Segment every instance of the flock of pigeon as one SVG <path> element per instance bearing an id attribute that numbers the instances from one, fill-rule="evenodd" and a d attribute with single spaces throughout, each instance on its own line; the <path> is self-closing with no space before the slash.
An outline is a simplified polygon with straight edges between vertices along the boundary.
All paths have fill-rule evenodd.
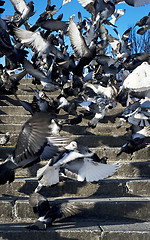
<path id="1" fill-rule="evenodd" d="M 125 14 L 125 9 L 116 10 L 116 6 L 123 0 L 77 0 L 92 16 L 83 18 L 79 11 L 75 24 L 75 15 L 71 16 L 68 21 L 63 21 L 63 13 L 55 17 L 60 11 L 48 0 L 45 11 L 38 16 L 37 21 L 31 26 L 30 19 L 35 13 L 33 1 L 26 4 L 25 0 L 10 0 L 14 7 L 14 15 L 6 18 L 0 18 L 0 57 L 5 56 L 5 67 L 0 63 L 0 94 L 14 94 L 16 98 L 31 116 L 22 127 L 13 153 L 0 166 L 0 184 L 10 183 L 14 181 L 16 168 L 25 168 L 45 159 L 48 163 L 37 171 L 38 185 L 33 194 L 30 195 L 29 202 L 35 212 L 39 217 L 37 222 L 29 226 L 30 229 L 46 229 L 57 218 L 74 214 L 78 211 L 75 207 L 69 204 L 50 204 L 46 198 L 38 193 L 43 186 L 51 186 L 60 182 L 60 176 L 67 177 L 79 181 L 97 181 L 112 175 L 120 165 L 118 161 L 114 164 L 107 164 L 107 157 L 100 158 L 86 146 L 82 146 L 75 141 L 69 142 L 69 138 L 59 135 L 63 125 L 68 124 L 72 125 L 81 123 L 85 115 L 91 116 L 87 128 L 96 128 L 99 121 L 104 118 L 108 108 L 114 108 L 118 101 L 125 108 L 118 125 L 118 129 L 125 122 L 129 122 L 131 126 L 131 138 L 121 149 L 118 156 L 123 152 L 132 153 L 148 144 L 150 133 L 149 121 L 150 117 L 150 53 L 146 52 L 131 55 L 131 45 L 129 41 L 129 35 L 132 28 L 126 29 L 121 38 L 117 30 L 117 20 Z M 28 72 L 33 78 L 33 97 L 32 102 L 23 101 L 19 99 L 17 92 L 20 81 Z M 138 21 L 135 26 L 139 27 L 137 34 L 143 35 L 150 27 L 150 13 Z M 139 7 L 150 3 L 150 0 L 125 0 L 124 2 L 134 7 Z M 68 115 L 68 119 L 59 122 L 57 116 L 62 108 Z M 10 134 L 6 133 L 0 140 L 0 145 L 5 146 L 9 140 Z M 107 28 L 109 24 L 114 30 L 116 37 L 109 34 Z M 57 90 L 59 94 L 56 99 L 50 97 L 50 93 Z M 6 1 L 0 1 L 0 13 L 5 12 L 3 6 Z M 69 47 L 66 43 L 68 38 L 73 50 L 71 54 L 69 51 Z M 62 6 L 68 4 L 72 0 L 63 0 Z M 109 46 L 111 47 L 111 53 L 106 53 Z M 78 108 L 84 110 L 79 114 Z M 37 89 L 40 84 L 43 90 Z M 33 56 L 29 59 L 28 53 Z"/>

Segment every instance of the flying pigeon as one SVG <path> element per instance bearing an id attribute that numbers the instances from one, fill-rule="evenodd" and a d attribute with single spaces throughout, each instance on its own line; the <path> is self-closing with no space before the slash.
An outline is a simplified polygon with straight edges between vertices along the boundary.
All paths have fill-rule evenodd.
<path id="1" fill-rule="evenodd" d="M 72 216 L 78 213 L 79 213 L 80 210 L 76 206 L 69 202 L 57 203 L 59 202 L 53 201 L 48 201 L 48 199 L 38 193 L 32 193 L 29 198 L 29 203 L 30 205 L 33 209 L 34 213 L 38 216 L 38 220 L 34 223 L 30 225 L 29 225 L 25 227 L 31 230 L 46 230 L 47 227 L 51 226 L 56 219 L 60 219 Z"/>
<path id="2" fill-rule="evenodd" d="M 84 66 L 88 65 L 93 59 L 95 57 L 96 53 L 96 47 L 94 42 L 94 38 L 91 42 L 89 46 L 87 46 L 87 45 L 84 38 L 78 28 L 75 22 L 74 21 L 74 16 L 71 16 L 69 20 L 69 34 L 71 45 L 74 50 L 76 56 L 80 58 L 80 59 L 77 65 L 73 70 L 73 72 L 76 76 L 77 75 L 81 76 L 83 71 Z"/>
<path id="3" fill-rule="evenodd" d="M 105 22 L 114 12 L 115 10 L 115 4 L 114 6 L 113 2 L 109 1 L 106 2 L 105 0 L 97 0 L 99 1 L 93 0 L 78 0 L 85 9 L 90 13 L 91 13 L 93 20 L 97 19 L 100 20 L 101 23 Z"/>
<path id="4" fill-rule="evenodd" d="M 28 4 L 23 0 L 10 0 L 13 6 L 14 6 L 15 12 L 14 16 L 13 17 L 13 22 L 19 27 L 27 20 L 32 16 L 35 14 L 34 9 L 34 5 L 33 1 L 29 1 Z"/>
<path id="5" fill-rule="evenodd" d="M 4 12 L 6 10 L 4 8 L 0 7 L 0 14 Z M 3 6 L 5 2 L 5 1 L 0 0 L 0 6 Z"/>
<path id="6" fill-rule="evenodd" d="M 148 16 L 145 16 L 138 21 L 136 22 L 135 26 L 139 26 L 140 27 L 137 32 L 138 34 L 143 35 L 149 28 L 150 30 L 150 14 L 149 12 Z"/>
<path id="7" fill-rule="evenodd" d="M 39 183 L 35 191 L 36 192 L 40 191 L 43 186 L 50 186 L 55 184 L 59 182 L 60 170 L 61 167 L 66 168 L 70 171 L 74 172 L 78 175 L 76 180 L 81 181 L 87 181 L 91 182 L 100 180 L 101 179 L 105 178 L 111 175 L 116 171 L 119 166 L 118 163 L 112 164 L 107 164 L 99 163 L 97 160 L 96 162 L 93 160 L 94 152 L 90 151 L 86 148 L 80 150 L 80 147 L 78 150 L 78 146 L 77 142 L 73 141 L 68 145 L 66 146 L 64 151 L 63 151 L 55 158 L 50 160 L 44 167 L 40 168 L 37 172 L 37 178 L 39 179 Z"/>
<path id="8" fill-rule="evenodd" d="M 15 174 L 15 170 L 18 168 L 24 168 L 32 165 L 40 161 L 40 156 L 44 150 L 45 146 L 49 144 L 49 149 L 51 149 L 51 155 L 56 154 L 54 153 L 58 151 L 58 145 L 62 146 L 63 144 L 63 138 L 59 136 L 58 135 L 60 131 L 60 127 L 56 121 L 50 114 L 43 112 L 38 112 L 40 113 L 36 113 L 23 124 L 22 128 L 18 137 L 14 152 L 5 160 L 5 162 L 0 165 L 0 184 L 4 184 L 8 181 L 10 184 L 13 180 L 14 182 Z M 50 150 L 49 153 L 50 155 Z"/>
<path id="9" fill-rule="evenodd" d="M 1 45 L 0 51 L 0 55 L 1 57 L 6 56 L 9 60 L 9 61 L 14 63 L 14 68 L 16 68 L 23 62 L 25 55 L 26 57 L 28 52 L 25 50 L 14 46 L 11 42 L 11 40 L 8 31 L 7 25 L 5 21 L 1 18 L 0 19 L 0 47 Z"/>
<path id="10" fill-rule="evenodd" d="M 126 143 L 122 146 L 120 152 L 116 155 L 119 156 L 124 152 L 128 154 L 133 154 L 134 152 L 139 150 L 140 149 L 144 148 L 150 141 L 149 142 L 150 133 L 150 129 L 149 127 L 145 127 L 135 133 L 131 135 L 131 136 L 127 143 Z"/>
<path id="11" fill-rule="evenodd" d="M 150 95 L 150 80 L 149 76 L 150 72 L 150 66 L 147 62 L 143 62 L 143 63 L 134 69 L 127 77 L 120 88 L 119 93 L 117 96 L 118 101 L 124 106 L 125 106 L 128 104 L 128 100 L 129 92 L 132 96 L 140 98 L 149 97 Z"/>

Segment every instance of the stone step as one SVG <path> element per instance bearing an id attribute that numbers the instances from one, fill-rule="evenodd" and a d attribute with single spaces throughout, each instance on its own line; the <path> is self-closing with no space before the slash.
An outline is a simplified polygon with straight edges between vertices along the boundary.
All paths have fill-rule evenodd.
<path id="1" fill-rule="evenodd" d="M 16 104 L 21 105 L 14 95 L 1 95 L 0 98 L 0 105 L 2 106 L 6 106 L 4 105 L 8 106 L 9 103 L 9 105 L 13 105 L 15 106 Z M 18 98 L 23 101 L 32 102 L 34 94 L 35 93 L 31 92 L 27 95 L 17 94 Z M 54 94 L 46 94 L 50 97 L 54 97 L 52 98 L 56 99 L 58 95 L 57 95 L 53 93 Z"/>
<path id="2" fill-rule="evenodd" d="M 126 131 L 126 127 L 122 127 L 122 128 L 118 130 L 116 127 L 116 124 L 113 128 L 112 126 L 113 126 L 112 124 L 108 125 L 107 124 L 99 123 L 95 129 L 89 128 L 88 129 L 88 125 L 70 125 L 66 124 L 62 126 L 61 135 L 90 135 L 89 137 L 93 135 L 94 136 L 110 136 L 113 138 L 117 137 L 117 136 L 122 138 L 127 139 L 127 137 L 123 135 L 129 135 Z M 23 123 L 14 123 L 12 120 L 12 123 L 1 123 L 0 126 L 0 132 L 3 133 L 9 132 L 13 134 L 19 134 L 20 131 L 22 127 Z M 24 118 L 24 122 L 25 124 L 25 120 Z M 30 118 L 29 116 L 28 119 Z"/>
<path id="3" fill-rule="evenodd" d="M 16 105 L 10 105 L 12 106 L 7 105 L 5 106 L 1 106 L 0 113 L 0 115 L 7 114 L 12 115 L 13 112 L 13 115 L 17 115 L 18 114 L 23 115 L 28 113 L 19 103 L 14 100 L 14 104 Z M 116 107 L 112 109 L 107 109 L 106 114 L 106 116 L 115 117 L 115 118 L 120 116 L 122 112 L 122 108 L 118 107 Z M 82 112 L 85 111 L 80 107 L 78 107 L 78 110 Z M 14 111 L 11 110 L 13 109 Z"/>
<path id="4" fill-rule="evenodd" d="M 69 137 L 68 142 L 70 142 L 74 140 L 83 145 L 85 145 L 91 147 L 120 147 L 126 142 L 129 137 L 128 135 L 118 136 L 112 135 L 114 136 L 108 135 L 93 135 L 89 133 L 85 135 L 71 135 L 65 132 L 62 134 L 64 132 L 61 132 L 61 135 L 67 136 Z M 18 131 L 18 134 L 12 134 L 10 131 L 10 139 L 8 143 L 7 142 L 7 146 L 15 146 L 16 143 L 18 138 L 19 133 Z M 2 129 L 2 131 L 6 132 L 6 129 Z M 1 137 L 5 134 L 0 134 L 0 138 Z M 104 134 L 106 133 L 102 133 L 100 134 Z M 20 128 L 21 130 L 21 127 Z"/>
<path id="5" fill-rule="evenodd" d="M 36 89 L 35 85 L 29 84 L 29 86 L 27 85 L 23 85 L 19 87 L 17 91 L 16 90 L 17 95 L 26 95 L 26 96 L 34 92 L 32 91 L 34 90 L 30 89 L 30 87 L 34 89 Z M 57 96 L 61 93 L 61 89 L 58 89 L 60 90 L 50 92 L 46 91 L 45 90 L 46 94 L 47 95 L 57 95 Z M 38 87 L 39 90 L 42 90 L 42 87 Z M 11 95 L 13 94 L 8 94 L 8 96 Z"/>
<path id="6" fill-rule="evenodd" d="M 137 151 L 132 154 L 132 160 L 130 154 L 122 153 L 121 156 L 117 157 L 116 156 L 119 151 L 120 151 L 120 147 L 105 147 L 93 146 L 94 145 L 91 141 L 91 147 L 90 145 L 88 146 L 90 149 L 91 150 L 97 153 L 97 154 L 100 158 L 104 156 L 107 156 L 109 161 L 116 161 L 120 160 L 125 163 L 128 162 L 132 164 L 133 163 L 134 165 L 134 162 L 140 162 L 142 161 L 149 162 L 150 156 L 150 154 L 149 147 L 146 147 Z M 14 147 L 10 146 L 12 147 L 0 147 L 0 155 L 1 153 L 0 159 L 2 160 L 6 159 L 6 157 L 12 153 L 14 149 Z M 81 144 L 84 144 L 82 143 L 84 142 L 80 141 Z"/>
<path id="7" fill-rule="evenodd" d="M 47 197 L 66 197 L 70 198 L 81 197 L 118 197 L 128 197 L 141 196 L 150 197 L 150 179 L 145 179 L 139 178 L 141 179 L 105 179 L 98 182 L 93 183 L 87 182 L 80 182 L 67 179 L 60 182 L 56 185 L 49 187 L 43 187 L 40 192 L 43 195 Z M 32 193 L 36 188 L 38 183 L 36 178 L 23 178 L 16 177 L 15 181 L 11 183 L 12 184 L 7 183 L 3 185 L 0 185 L 0 196 L 5 195 L 13 195 L 22 197 L 26 197 Z"/>
<path id="8" fill-rule="evenodd" d="M 117 161 L 120 160 L 120 164 L 121 164 L 120 168 L 118 169 L 116 173 L 115 173 L 110 177 L 109 178 L 121 179 L 128 178 L 150 178 L 150 170 L 149 172 L 150 166 L 150 162 L 148 159 L 150 158 L 144 159 L 142 158 L 143 154 L 146 154 L 145 148 L 143 152 L 141 151 L 143 150 L 137 151 L 141 154 L 136 153 L 132 161 L 129 158 L 127 159 L 127 155 L 124 154 L 123 158 L 118 159 L 114 156 L 114 152 L 109 155 L 105 152 L 106 153 L 102 155 L 101 153 L 97 151 L 98 154 L 101 154 L 101 158 L 102 156 L 106 156 L 109 157 L 108 163 L 112 163 Z M 22 169 L 17 170 L 16 175 L 16 176 L 25 177 L 35 177 L 36 175 L 37 170 L 41 167 L 47 163 L 45 162 L 40 162 L 39 164 L 35 164 L 35 165 L 28 168 Z M 7 151 L 6 152 L 6 148 L 0 148 L 1 156 L 1 161 L 5 160 L 13 151 L 14 148 L 10 147 L 7 147 Z M 139 156 L 140 154 L 141 158 L 139 160 Z"/>
<path id="9" fill-rule="evenodd" d="M 99 240 L 97 239 L 106 240 L 120 240 L 120 239 L 124 240 L 128 239 L 129 240 L 149 240 L 150 233 L 149 228 L 150 230 L 150 223 L 148 222 L 124 221 L 125 220 L 119 221 L 102 221 L 95 219 L 81 219 L 77 221 L 70 220 L 66 220 L 60 221 L 55 223 L 45 231 L 31 231 L 25 228 L 28 224 L 24 223 L 20 224 L 21 223 L 16 223 L 0 224 L 0 239 L 10 239 L 21 240 L 19 239 L 26 240 L 30 239 L 39 240 L 47 240 L 51 239 L 62 240 L 71 240 L 76 239 L 85 240 Z"/>
<path id="10" fill-rule="evenodd" d="M 91 198 L 93 197 L 85 198 L 80 198 L 48 198 L 48 200 L 54 202 L 58 203 L 67 202 L 72 204 L 76 206 L 81 211 L 74 216 L 75 219 L 82 218 L 86 219 L 90 218 L 94 218 L 104 220 L 112 220 L 131 219 L 143 221 L 150 221 L 150 197 L 135 197 L 129 198 L 131 197 L 108 198 Z M 37 219 L 37 218 L 28 202 L 28 198 L 25 198 L 13 196 L 6 196 L 0 198 L 0 211 L 1 219 L 4 223 L 13 221 L 26 222 L 33 219 Z"/>

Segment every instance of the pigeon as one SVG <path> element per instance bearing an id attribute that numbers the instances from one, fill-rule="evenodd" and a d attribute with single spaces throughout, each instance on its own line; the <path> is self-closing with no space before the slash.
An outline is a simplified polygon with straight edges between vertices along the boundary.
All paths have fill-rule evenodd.
<path id="1" fill-rule="evenodd" d="M 59 56 L 63 58 L 63 55 L 59 49 L 58 49 L 52 44 L 51 43 L 50 39 L 45 39 L 43 35 L 42 37 L 42 32 L 38 31 L 34 32 L 27 30 L 15 27 L 13 27 L 14 34 L 17 40 L 19 41 L 27 47 L 32 49 L 31 50 L 37 55 L 37 59 L 35 60 L 39 61 L 38 60 L 46 63 L 48 55 L 50 55 L 54 57 L 55 55 Z"/>
<path id="2" fill-rule="evenodd" d="M 5 1 L 0 0 L 0 9 L 0 14 L 4 12 L 5 10 L 5 9 L 1 7 L 2 6 L 4 5 Z"/>
<path id="3" fill-rule="evenodd" d="M 67 163 L 71 161 L 75 161 L 78 157 L 79 158 L 86 156 L 91 156 L 93 155 L 92 151 L 91 153 L 87 153 L 81 154 L 78 150 L 77 142 L 73 141 L 68 144 L 68 145 L 64 147 L 64 149 L 53 158 L 49 160 L 49 161 L 44 167 L 40 168 L 37 172 L 37 177 L 39 181 L 39 183 L 36 189 L 34 190 L 37 192 L 41 190 L 42 186 L 50 186 L 55 184 L 59 182 L 59 175 L 60 167 L 64 166 Z"/>
<path id="4" fill-rule="evenodd" d="M 128 122 L 134 125 L 137 125 L 141 127 L 145 127 L 150 125 L 149 121 L 150 119 L 150 99 L 146 97 L 145 99 L 140 99 L 142 100 L 137 101 L 131 105 L 135 105 L 136 106 L 135 110 L 133 107 L 132 113 L 131 111 L 128 115 L 126 113 L 126 115 L 128 118 Z"/>
<path id="5" fill-rule="evenodd" d="M 57 20 L 54 20 L 53 17 L 60 9 L 61 7 L 59 9 L 55 10 L 56 5 L 51 6 L 51 5 L 48 1 L 47 4 L 45 11 L 41 14 L 40 15 L 40 16 L 37 20 L 35 24 L 31 26 L 29 30 L 34 32 L 36 30 L 40 27 L 41 27 L 47 30 L 53 31 L 57 30 L 55 31 L 62 29 L 66 27 L 66 23 L 64 22 L 60 22 L 62 21 L 57 22 Z M 54 23 L 56 23 L 56 27 L 55 25 Z"/>
<path id="6" fill-rule="evenodd" d="M 135 133 L 131 135 L 131 136 L 127 143 L 126 143 L 122 146 L 120 151 L 117 155 L 117 157 L 121 155 L 124 152 L 128 154 L 131 154 L 131 156 L 134 152 L 139 150 L 140 149 L 144 148 L 149 142 L 150 133 L 150 129 L 149 127 L 145 127 Z"/>
<path id="7" fill-rule="evenodd" d="M 72 203 L 68 202 L 58 203 L 60 202 L 54 201 L 50 201 L 42 195 L 38 193 L 32 193 L 29 197 L 29 203 L 30 205 L 33 209 L 34 213 L 38 216 L 38 220 L 34 223 L 30 225 L 29 225 L 25 227 L 31 230 L 45 230 L 52 225 L 55 220 L 69 217 L 74 215 L 80 212 L 79 208 Z"/>
<path id="8" fill-rule="evenodd" d="M 108 35 L 107 37 L 112 48 L 112 53 L 116 55 L 117 59 L 124 59 L 124 60 L 130 55 L 131 51 L 130 47 L 130 43 L 128 43 L 129 38 L 128 37 L 132 28 L 131 27 L 127 29 L 122 35 L 122 36 L 121 38 L 117 30 L 115 28 L 114 30 L 116 33 L 119 39 L 116 38 L 111 35 Z"/>
<path id="9" fill-rule="evenodd" d="M 60 173 L 62 173 L 60 170 L 62 167 L 69 170 L 70 171 L 77 174 L 77 176 L 76 180 L 79 181 L 83 181 L 85 180 L 91 182 L 100 180 L 111 175 L 116 171 L 119 166 L 118 163 L 112 164 L 107 164 L 98 162 L 93 160 L 94 152 L 90 151 L 86 148 L 80 150 L 80 147 L 78 150 L 78 146 L 77 142 L 73 141 L 68 145 L 66 146 L 64 151 L 63 151 L 55 158 L 50 160 L 44 167 L 40 168 L 37 172 L 37 176 L 39 184 L 35 190 L 35 192 L 39 192 L 43 186 L 51 186 L 58 183 L 60 180 Z"/>
<path id="10" fill-rule="evenodd" d="M 124 15 L 126 10 L 124 9 L 120 9 L 116 10 L 116 8 L 114 12 L 111 16 L 112 18 L 110 21 L 111 24 L 115 25 L 116 21 L 121 17 Z"/>
<path id="11" fill-rule="evenodd" d="M 15 73 L 15 68 L 14 71 L 10 71 L 6 70 L 7 69 L 3 67 L 1 76 L 0 77 L 1 81 L 0 92 L 6 93 L 9 94 L 14 93 L 15 95 L 15 93 L 18 89 L 19 82 L 26 74 L 27 73 L 26 70 L 20 71 L 22 72 Z"/>
<path id="12" fill-rule="evenodd" d="M 90 46 L 87 46 L 87 45 L 84 38 L 78 28 L 74 21 L 74 16 L 71 16 L 69 20 L 69 34 L 71 45 L 74 50 L 76 56 L 80 58 L 80 59 L 77 65 L 74 69 L 73 72 L 75 75 L 82 76 L 83 69 L 85 65 L 87 65 L 92 61 L 96 54 L 96 47 L 93 38 L 93 41 L 91 41 Z"/>
<path id="13" fill-rule="evenodd" d="M 10 0 L 12 4 L 13 5 L 16 12 L 15 13 L 13 17 L 13 22 L 19 27 L 32 16 L 35 14 L 34 9 L 34 5 L 33 1 L 29 1 L 28 4 L 23 0 Z"/>
<path id="14" fill-rule="evenodd" d="M 57 109 L 62 109 L 66 112 L 71 115 L 76 115 L 77 104 L 75 100 L 73 99 L 72 101 L 68 101 L 63 95 L 61 95 L 57 97 L 58 101 L 58 105 Z"/>
<path id="15" fill-rule="evenodd" d="M 52 156 L 56 147 L 56 151 L 58 151 L 57 147 L 63 145 L 63 139 L 62 137 L 58 135 L 60 131 L 60 127 L 56 121 L 56 120 L 52 118 L 51 114 L 50 114 L 43 112 L 38 112 L 40 113 L 36 113 L 24 123 L 18 137 L 17 142 L 15 148 L 13 152 L 0 166 L 0 184 L 4 184 L 8 181 L 10 183 L 14 181 L 15 177 L 15 170 L 18 168 L 24 168 L 32 165 L 40 161 L 40 156 L 44 150 L 45 146 L 48 145 L 52 152 Z M 42 126 L 41 124 L 42 121 Z M 49 153 L 50 155 L 50 150 Z"/>
<path id="16" fill-rule="evenodd" d="M 150 73 L 150 66 L 147 62 L 143 62 L 143 63 L 134 69 L 127 77 L 120 88 L 119 93 L 116 98 L 123 106 L 127 106 L 128 104 L 128 97 L 130 93 L 132 96 L 140 98 L 149 97 L 150 93 L 150 84 L 149 77 L 148 77 Z"/>
<path id="17" fill-rule="evenodd" d="M 0 19 L 0 46 L 1 44 L 0 53 L 1 57 L 6 56 L 7 59 L 14 64 L 14 68 L 17 68 L 23 61 L 25 56 L 26 58 L 28 51 L 25 50 L 20 48 L 15 47 L 11 42 L 6 22 L 1 18 Z"/>
<path id="18" fill-rule="evenodd" d="M 150 53 L 146 52 L 141 52 L 143 53 L 139 53 L 133 54 L 128 56 L 126 60 L 123 62 L 123 66 L 125 70 L 133 70 L 137 67 L 143 63 L 141 62 L 148 62 L 149 64 Z"/>
<path id="19" fill-rule="evenodd" d="M 52 91 L 52 92 L 57 90 L 59 87 L 59 85 L 55 82 L 51 81 L 51 72 L 53 67 L 53 63 L 52 62 L 51 67 L 48 72 L 47 70 L 47 75 L 40 69 L 39 68 L 34 66 L 31 62 L 26 59 L 24 59 L 23 65 L 26 71 L 38 80 L 39 80 L 42 86 L 43 86 L 43 90 L 48 91 Z"/>
<path id="20" fill-rule="evenodd" d="M 105 109 L 103 109 L 100 113 L 96 113 L 92 119 L 88 122 L 88 126 L 91 128 L 95 128 L 100 120 L 104 118 L 105 114 Z"/>
<path id="21" fill-rule="evenodd" d="M 90 13 L 91 13 L 93 20 L 98 19 L 99 19 L 102 24 L 104 22 L 114 13 L 115 9 L 115 4 L 114 6 L 113 2 L 109 1 L 106 2 L 105 0 L 101 0 L 95 1 L 97 0 L 78 0 L 85 9 Z"/>
<path id="22" fill-rule="evenodd" d="M 150 30 L 150 14 L 149 12 L 148 16 L 144 16 L 143 18 L 136 22 L 135 26 L 139 26 L 140 27 L 137 32 L 137 33 L 141 35 L 145 34 L 145 33 L 149 28 Z"/>
<path id="23" fill-rule="evenodd" d="M 4 146 L 7 145 L 8 141 L 9 143 L 10 138 L 10 134 L 11 133 L 7 132 L 4 134 L 5 135 L 1 137 L 0 140 L 0 146 Z"/>
<path id="24" fill-rule="evenodd" d="M 97 84 L 85 83 L 84 86 L 92 89 L 96 94 L 106 98 L 109 98 L 110 99 L 116 94 L 114 89 L 111 85 L 111 84 L 106 87 L 101 86 L 103 85 Z"/>

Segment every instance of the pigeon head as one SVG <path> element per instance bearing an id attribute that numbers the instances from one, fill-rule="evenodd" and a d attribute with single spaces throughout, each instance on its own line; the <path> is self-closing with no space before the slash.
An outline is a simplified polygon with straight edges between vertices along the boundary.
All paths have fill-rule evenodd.
<path id="1" fill-rule="evenodd" d="M 65 149 L 69 150 L 73 150 L 77 149 L 78 145 L 77 147 L 77 142 L 73 141 L 71 143 L 66 146 L 65 145 Z"/>

